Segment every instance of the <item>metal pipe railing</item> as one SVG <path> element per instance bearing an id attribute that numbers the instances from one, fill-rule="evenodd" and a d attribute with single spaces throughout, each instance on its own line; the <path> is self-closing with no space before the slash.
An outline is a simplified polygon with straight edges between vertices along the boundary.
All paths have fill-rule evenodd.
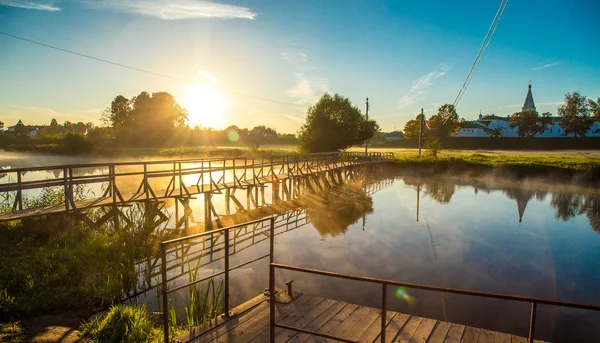
<path id="1" fill-rule="evenodd" d="M 224 304 L 223 317 L 229 317 L 230 295 L 230 277 L 229 273 L 234 270 L 246 265 L 270 256 L 270 262 L 273 262 L 272 254 L 273 250 L 272 243 L 275 240 L 271 239 L 271 246 L 269 254 L 250 260 L 244 262 L 233 267 L 229 265 L 230 250 L 229 235 L 230 230 L 236 229 L 242 227 L 270 221 L 270 235 L 274 236 L 275 216 L 237 224 L 229 227 L 183 237 L 161 242 L 160 246 L 161 256 L 161 287 L 163 322 L 163 328 L 164 342 L 169 342 L 169 316 L 168 311 L 169 305 L 168 296 L 170 294 L 198 283 L 224 274 Z M 205 236 L 217 234 L 222 232 L 225 242 L 224 270 L 201 279 L 193 281 L 183 285 L 169 289 L 168 287 L 167 264 L 167 247 L 170 245 Z"/>
<path id="2" fill-rule="evenodd" d="M 275 274 L 275 269 L 281 269 L 318 275 L 343 279 L 380 284 L 382 285 L 382 313 L 381 334 L 382 342 L 385 342 L 385 336 L 386 318 L 385 314 L 386 308 L 386 300 L 387 286 L 393 286 L 410 288 L 447 293 L 488 298 L 507 300 L 530 303 L 531 307 L 529 331 L 528 342 L 534 343 L 534 335 L 536 311 L 538 304 L 580 309 L 598 311 L 600 311 L 600 306 L 588 304 L 540 298 L 493 293 L 435 286 L 390 280 L 370 277 L 356 276 L 333 272 L 274 263 L 270 263 L 270 290 L 274 290 L 275 282 L 274 278 Z M 274 316 L 271 316 L 270 331 L 273 335 L 270 340 L 274 342 L 274 331 L 276 327 L 299 331 L 327 338 L 332 338 L 321 333 L 297 328 L 275 323 Z M 340 338 L 334 338 L 341 341 L 348 341 Z M 274 310 L 272 305 L 271 310 Z"/>

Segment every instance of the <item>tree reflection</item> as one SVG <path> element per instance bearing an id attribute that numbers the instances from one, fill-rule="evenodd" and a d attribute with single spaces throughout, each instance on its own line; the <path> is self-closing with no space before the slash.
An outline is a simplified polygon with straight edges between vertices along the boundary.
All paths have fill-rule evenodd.
<path id="1" fill-rule="evenodd" d="M 552 194 L 551 205 L 556 211 L 555 218 L 558 220 L 567 221 L 577 215 L 581 214 L 585 211 L 582 207 L 583 203 L 583 199 L 581 195 L 563 192 L 556 192 Z"/>
<path id="2" fill-rule="evenodd" d="M 584 203 L 585 210 L 586 216 L 592 229 L 600 233 L 600 197 L 596 195 L 592 196 L 587 196 Z"/>
<path id="3" fill-rule="evenodd" d="M 367 195 L 364 189 L 358 185 L 352 184 L 348 184 L 336 188 L 312 195 L 307 202 L 306 207 L 307 214 L 316 230 L 324 237 L 328 235 L 334 237 L 347 232 L 349 226 L 354 224 L 365 215 L 373 212 L 373 201 L 371 197 Z"/>
<path id="4" fill-rule="evenodd" d="M 446 204 L 450 202 L 455 192 L 456 184 L 452 182 L 445 181 L 441 181 L 429 179 L 404 179 L 403 182 L 408 185 L 413 186 L 419 186 L 423 187 L 423 191 L 424 195 L 429 197 L 437 202 L 442 204 Z"/>

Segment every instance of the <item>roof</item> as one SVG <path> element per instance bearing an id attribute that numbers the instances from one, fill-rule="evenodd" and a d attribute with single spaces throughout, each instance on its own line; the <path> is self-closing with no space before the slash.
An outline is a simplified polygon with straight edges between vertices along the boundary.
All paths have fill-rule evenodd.
<path id="1" fill-rule="evenodd" d="M 464 121 L 466 122 L 462 122 L 459 124 L 460 128 L 482 128 L 482 126 L 475 123 L 476 122 L 468 121 Z"/>
<path id="2" fill-rule="evenodd" d="M 531 111 L 536 111 L 536 110 L 532 94 L 531 89 L 531 84 L 529 84 L 528 89 L 528 90 L 524 104 L 522 108 L 522 111 L 533 110 Z"/>
<path id="3" fill-rule="evenodd" d="M 506 121 L 510 119 L 506 117 L 503 117 L 497 116 L 493 114 L 491 115 L 486 115 L 482 116 L 483 120 L 502 120 Z"/>

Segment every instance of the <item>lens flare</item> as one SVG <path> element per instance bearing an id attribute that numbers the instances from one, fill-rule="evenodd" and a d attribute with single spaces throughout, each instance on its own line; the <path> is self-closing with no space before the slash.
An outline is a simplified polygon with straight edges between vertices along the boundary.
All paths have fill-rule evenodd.
<path id="1" fill-rule="evenodd" d="M 397 298 L 404 301 L 409 304 L 411 304 L 415 302 L 415 298 L 408 294 L 406 290 L 403 288 L 397 288 L 396 293 Z"/>
<path id="2" fill-rule="evenodd" d="M 230 129 L 227 133 L 227 137 L 230 142 L 237 142 L 239 139 L 239 135 L 238 131 L 234 129 Z"/>

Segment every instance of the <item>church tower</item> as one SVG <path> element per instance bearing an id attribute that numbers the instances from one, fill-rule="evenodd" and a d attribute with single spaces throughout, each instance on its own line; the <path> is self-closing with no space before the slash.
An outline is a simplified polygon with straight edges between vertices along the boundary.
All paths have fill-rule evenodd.
<path id="1" fill-rule="evenodd" d="M 529 84 L 528 89 L 528 90 L 524 104 L 522 108 L 522 111 L 536 111 L 536 109 L 533 98 L 531 90 L 531 84 Z"/>

